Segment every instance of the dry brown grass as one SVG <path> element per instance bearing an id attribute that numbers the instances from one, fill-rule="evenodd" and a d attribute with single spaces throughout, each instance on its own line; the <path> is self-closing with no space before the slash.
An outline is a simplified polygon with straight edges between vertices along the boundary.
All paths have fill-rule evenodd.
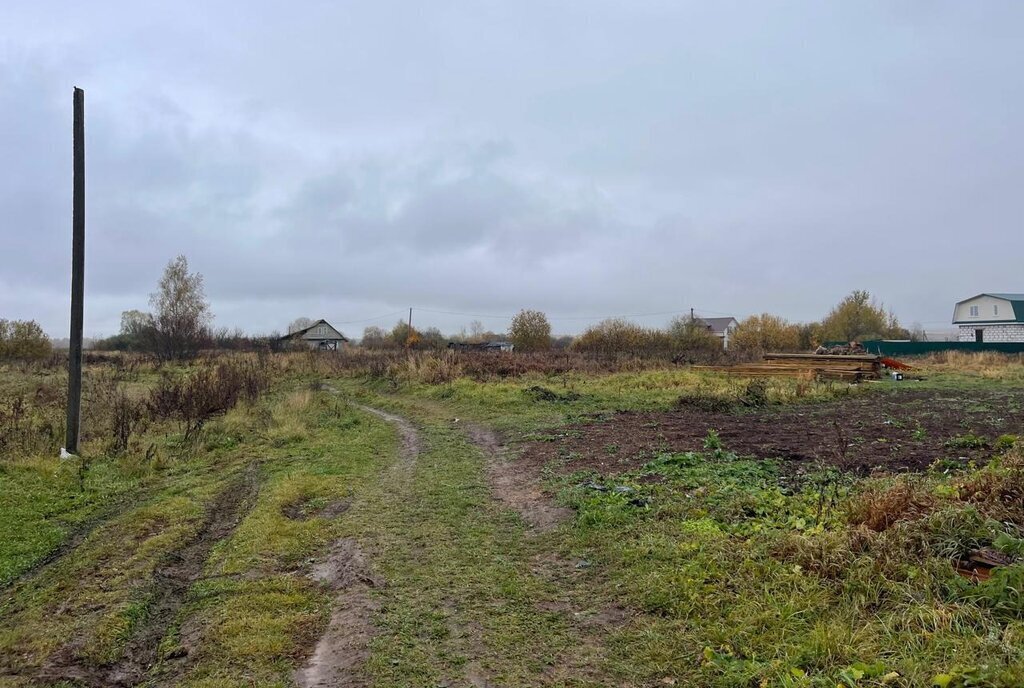
<path id="1" fill-rule="evenodd" d="M 883 486 L 873 483 L 847 503 L 847 521 L 854 526 L 863 526 L 874 532 L 883 532 L 897 523 L 920 519 L 927 515 L 934 509 L 936 498 L 921 480 L 910 476 L 898 478 L 890 485 Z"/>
<path id="2" fill-rule="evenodd" d="M 946 351 L 931 354 L 915 360 L 913 365 L 922 372 L 967 374 L 994 380 L 1005 380 L 1024 379 L 1024 354 L 1006 354 L 995 352 L 974 352 Z"/>

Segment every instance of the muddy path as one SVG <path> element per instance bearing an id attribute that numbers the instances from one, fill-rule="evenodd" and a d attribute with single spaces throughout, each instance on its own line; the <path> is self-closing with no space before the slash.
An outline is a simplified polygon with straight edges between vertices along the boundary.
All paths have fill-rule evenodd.
<path id="1" fill-rule="evenodd" d="M 304 665 L 293 673 L 293 680 L 299 688 L 330 687 L 361 687 L 369 684 L 362 670 L 369 655 L 369 645 L 376 632 L 371 620 L 373 614 L 378 611 L 378 604 L 370 597 L 370 590 L 384 586 L 383 579 L 374 575 L 358 543 L 353 538 L 345 538 L 335 543 L 326 559 L 313 567 L 311 577 L 334 592 L 330 621 L 313 652 Z"/>
<path id="2" fill-rule="evenodd" d="M 363 668 L 369 656 L 369 646 L 377 631 L 371 619 L 379 608 L 371 593 L 372 589 L 384 587 L 384 580 L 374 574 L 366 556 L 354 538 L 344 538 L 334 543 L 327 558 L 313 566 L 310 577 L 333 592 L 332 611 L 328 625 L 308 660 L 293 673 L 292 679 L 299 688 L 336 687 L 360 688 L 369 684 Z M 383 419 L 396 427 L 401 440 L 396 470 L 407 471 L 411 469 L 420 453 L 422 444 L 419 433 L 409 420 L 377 408 L 351 402 L 355 408 Z M 332 394 L 338 394 L 337 390 L 325 385 Z"/>
<path id="3" fill-rule="evenodd" d="M 383 419 L 396 426 L 399 433 L 401 444 L 399 455 L 401 465 L 407 467 L 413 464 L 420 453 L 422 444 L 419 433 L 413 424 L 408 419 L 383 410 L 354 402 L 350 402 L 355 408 Z"/>
<path id="4" fill-rule="evenodd" d="M 466 431 L 473 444 L 484 454 L 488 478 L 494 498 L 506 507 L 515 511 L 525 520 L 536 533 L 548 532 L 570 518 L 572 511 L 555 504 L 552 497 L 544 492 L 540 475 L 531 470 L 523 470 L 496 432 L 488 428 L 473 424 L 466 424 Z"/>
<path id="5" fill-rule="evenodd" d="M 157 660 L 159 645 L 174 622 L 192 584 L 201 577 L 205 564 L 214 546 L 233 532 L 255 500 L 259 486 L 259 462 L 251 462 L 240 477 L 230 483 L 214 500 L 196 536 L 181 548 L 167 555 L 155 571 L 145 620 L 136 628 L 126 645 L 119 661 L 105 666 L 86 665 L 78 659 L 78 643 L 73 639 L 50 657 L 36 678 L 45 683 L 68 681 L 77 685 L 96 686 L 134 686 L 141 683 Z"/>

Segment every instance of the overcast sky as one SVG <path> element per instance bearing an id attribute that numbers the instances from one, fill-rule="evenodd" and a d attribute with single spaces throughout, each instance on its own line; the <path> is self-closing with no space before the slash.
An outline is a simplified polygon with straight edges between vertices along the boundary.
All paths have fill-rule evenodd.
<path id="1" fill-rule="evenodd" d="M 592 316 L 649 314 L 636 321 L 661 325 L 676 310 L 742 316 L 767 310 L 795 320 L 817 319 L 851 289 L 868 289 L 909 323 L 947 329 L 954 301 L 985 291 L 1023 291 L 1024 3 L 1016 1 L 664 2 L 581 0 L 574 2 L 135 2 L 5 2 L 0 10 L 0 317 L 38 320 L 52 336 L 67 337 L 70 242 L 72 86 L 86 89 L 88 162 L 86 334 L 114 334 L 122 309 L 144 308 L 165 263 L 182 253 L 204 277 L 217 325 L 257 332 L 283 330 L 295 316 L 324 317 L 356 337 L 368 323 L 389 326 L 411 305 L 417 324 L 455 332 L 478 316 L 504 316 L 525 307 L 548 311 L 558 332 L 578 332 Z M 478 317 L 486 326 L 503 330 L 508 320 Z"/>

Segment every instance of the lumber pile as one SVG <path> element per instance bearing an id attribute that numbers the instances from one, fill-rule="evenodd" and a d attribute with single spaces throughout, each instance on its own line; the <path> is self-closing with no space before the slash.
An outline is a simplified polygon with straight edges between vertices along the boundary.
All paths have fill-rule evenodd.
<path id="1" fill-rule="evenodd" d="M 724 366 L 699 366 L 703 369 L 751 377 L 774 376 L 812 377 L 816 379 L 839 380 L 854 382 L 869 379 L 880 379 L 882 375 L 882 363 L 880 357 L 872 355 L 796 354 L 765 354 L 761 362 Z"/>

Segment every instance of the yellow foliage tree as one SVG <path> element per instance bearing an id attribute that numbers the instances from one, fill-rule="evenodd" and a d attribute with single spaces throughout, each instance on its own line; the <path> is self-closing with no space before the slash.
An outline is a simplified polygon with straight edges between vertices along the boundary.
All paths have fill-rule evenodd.
<path id="1" fill-rule="evenodd" d="M 781 352 L 801 350 L 801 334 L 800 327 L 778 316 L 767 313 L 748 317 L 739 324 L 730 337 L 730 347 L 735 350 L 751 352 L 761 352 L 776 351 Z"/>
<path id="2" fill-rule="evenodd" d="M 549 350 L 551 346 L 551 326 L 545 314 L 541 311 L 522 309 L 511 321 L 509 332 L 510 338 L 515 347 L 515 350 L 524 352 Z"/>

